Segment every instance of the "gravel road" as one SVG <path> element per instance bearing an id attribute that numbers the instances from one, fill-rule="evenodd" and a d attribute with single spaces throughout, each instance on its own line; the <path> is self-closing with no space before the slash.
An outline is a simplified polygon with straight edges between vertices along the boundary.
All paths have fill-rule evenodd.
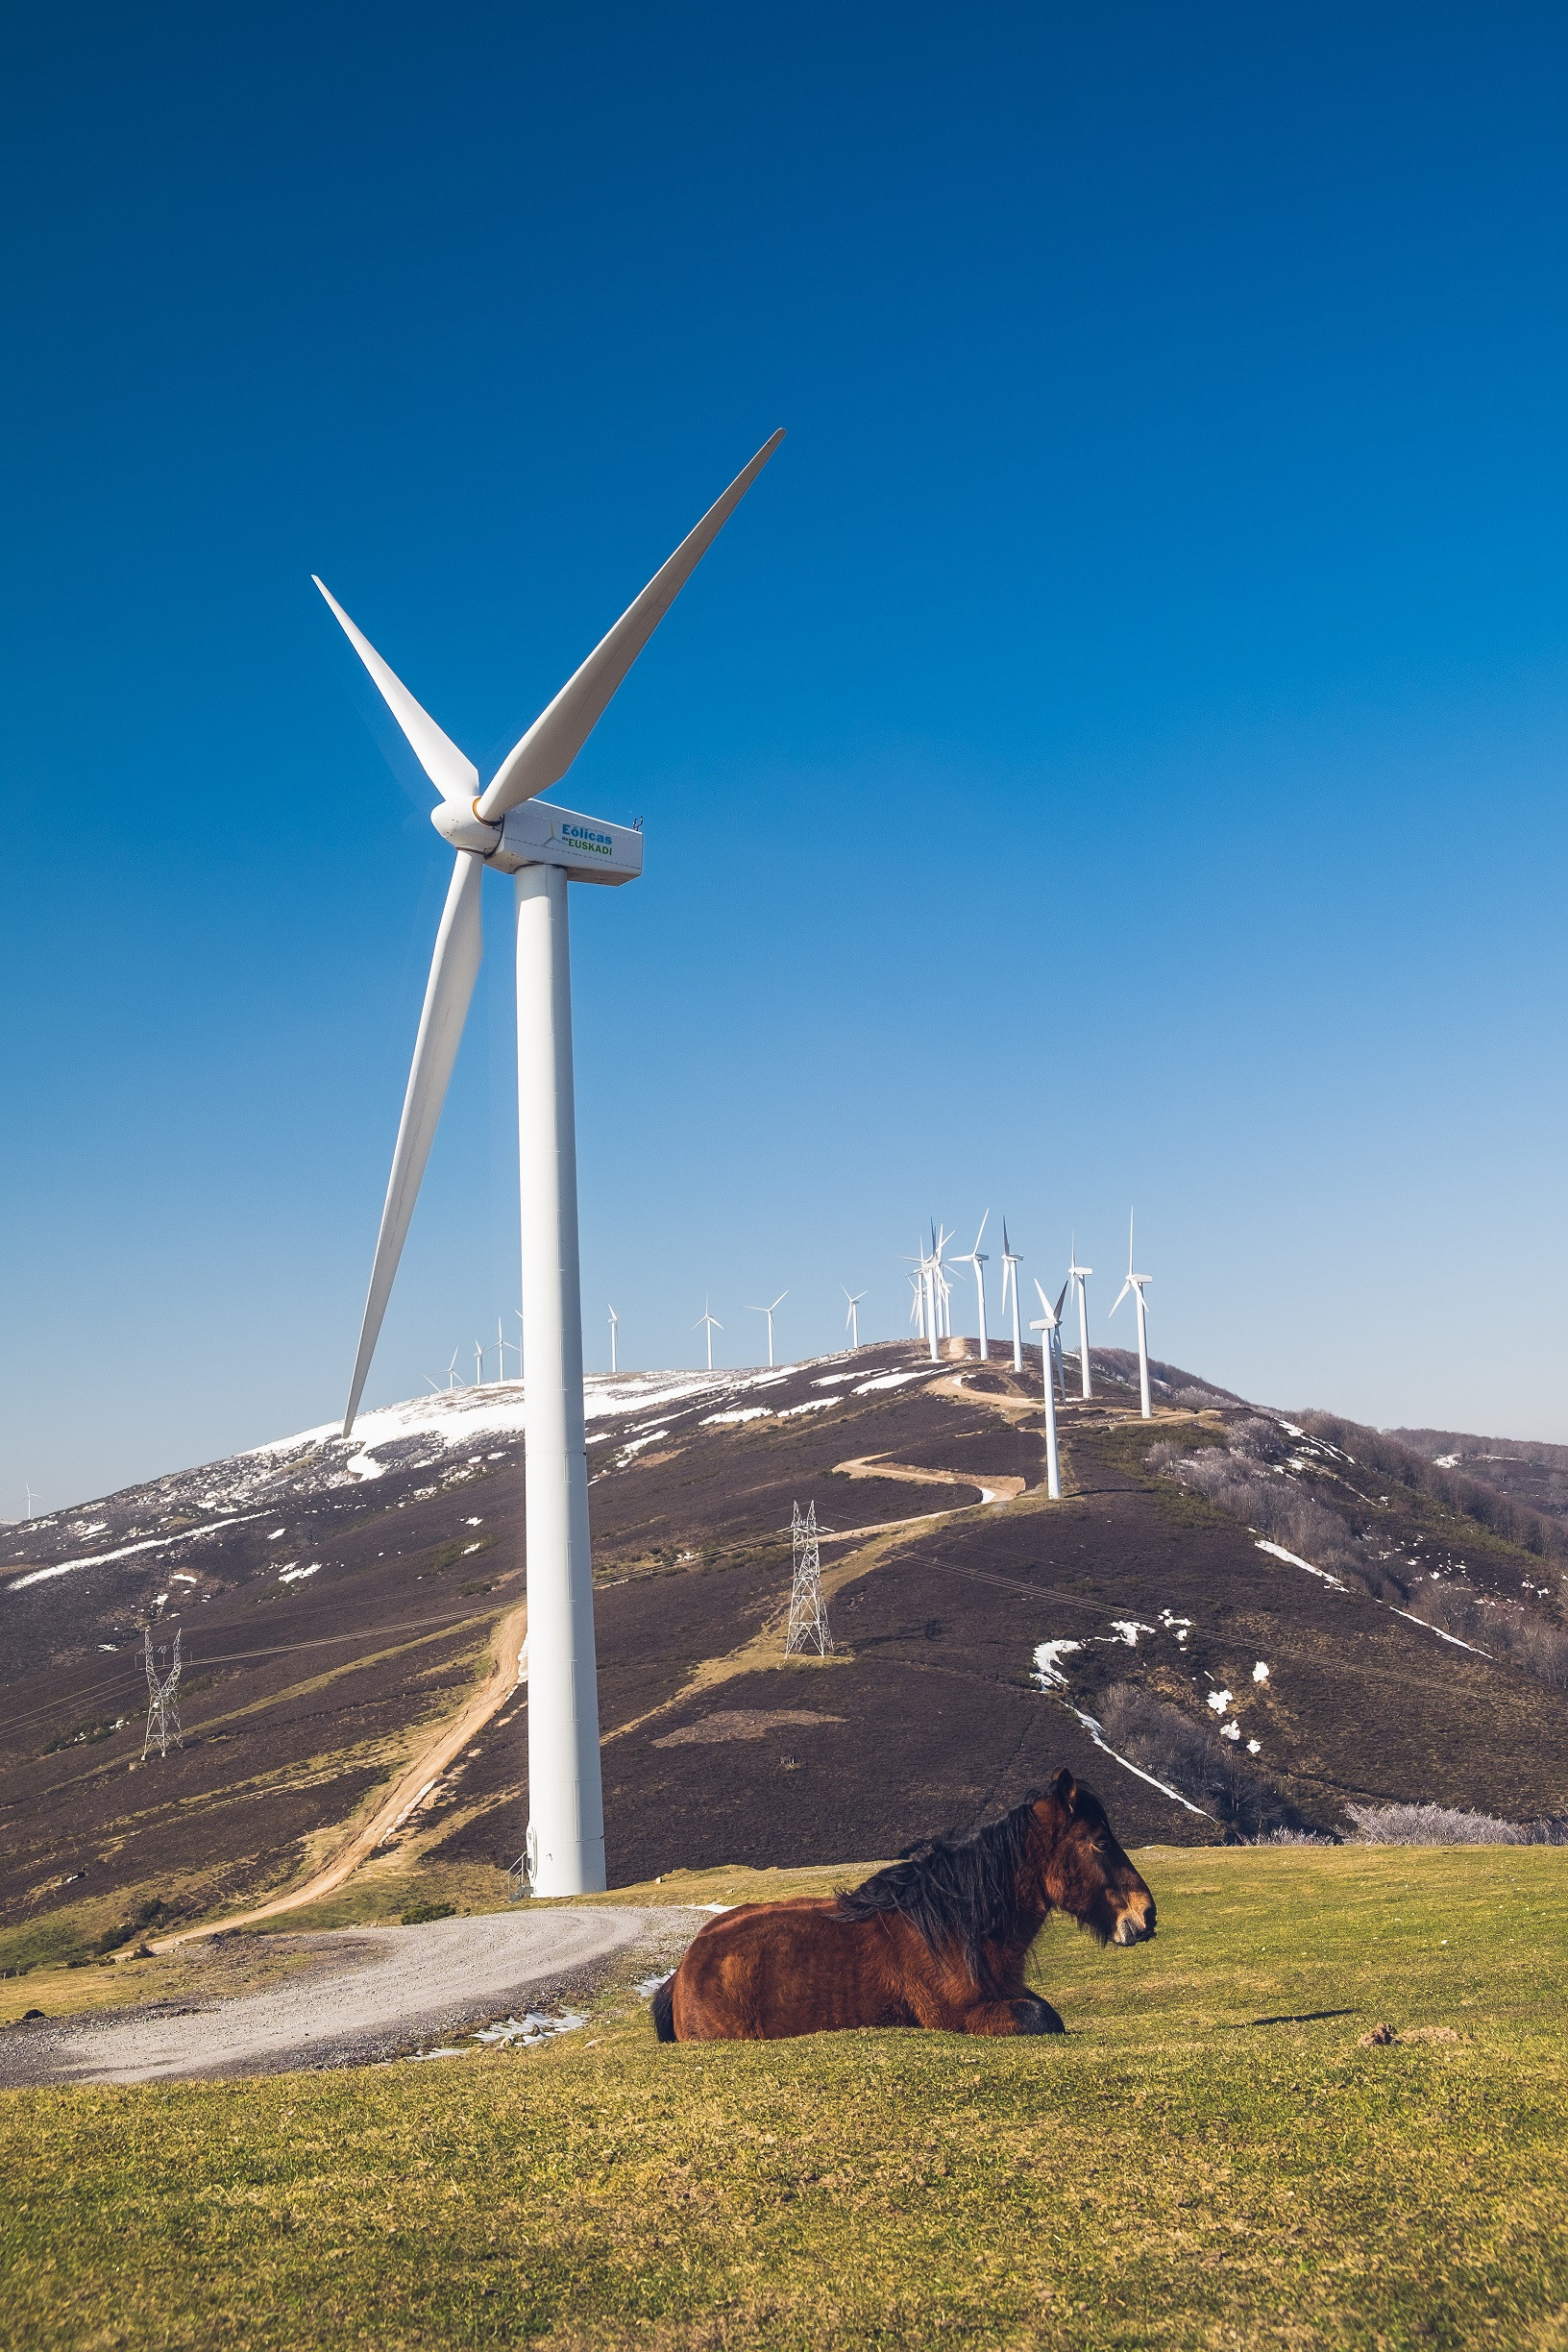
<path id="1" fill-rule="evenodd" d="M 682 1912 L 598 1906 L 498 1913 L 411 1926 L 330 1931 L 288 1939 L 292 1951 L 310 1954 L 306 1969 L 263 1992 L 175 2009 L 160 2007 L 23 2022 L 0 2033 L 0 2088 L 47 2083 L 125 2083 L 184 2077 L 250 2074 L 369 2063 L 402 2054 L 418 2042 L 504 2011 L 524 1998 L 580 1999 L 610 1961 L 646 1938 L 650 1965 L 674 1965 L 663 1953 L 674 1932 L 684 1943 L 700 1920 Z"/>

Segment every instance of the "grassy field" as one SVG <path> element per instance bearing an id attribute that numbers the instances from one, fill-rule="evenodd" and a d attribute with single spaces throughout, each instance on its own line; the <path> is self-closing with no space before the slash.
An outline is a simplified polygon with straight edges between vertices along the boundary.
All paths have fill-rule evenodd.
<path id="1" fill-rule="evenodd" d="M 654 2346 L 1335 2347 L 1568 2347 L 1568 2168 L 1564 2162 L 1568 1853 L 1546 1849 L 1151 1850 L 1139 1858 L 1161 1901 L 1161 1936 L 1147 1948 L 1103 1954 L 1061 1926 L 1041 1940 L 1037 1977 L 1069 2021 L 1067 2040 L 1000 2043 L 887 2032 L 759 2046 L 658 2047 L 635 1997 L 611 1991 L 588 2028 L 543 2050 L 234 2084 L 9 2094 L 0 2098 L 0 2336 L 12 2347 Z M 1382 2021 L 1458 2038 L 1363 2047 L 1359 2038 Z M 656 1899 L 691 1899 L 690 1880 L 649 1890 Z"/>

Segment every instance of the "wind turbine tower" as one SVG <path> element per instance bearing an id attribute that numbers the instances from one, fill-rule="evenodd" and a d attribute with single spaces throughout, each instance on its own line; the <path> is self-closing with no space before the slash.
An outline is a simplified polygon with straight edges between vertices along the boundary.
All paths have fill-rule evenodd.
<path id="1" fill-rule="evenodd" d="M 1146 1336 L 1146 1312 L 1144 1287 L 1152 1278 L 1134 1272 L 1134 1216 L 1130 1210 L 1129 1230 L 1129 1265 L 1127 1277 L 1113 1308 L 1113 1313 L 1131 1290 L 1135 1298 L 1137 1314 L 1141 1419 L 1152 1420 L 1150 1384 Z"/>
<path id="2" fill-rule="evenodd" d="M 1053 1308 L 1037 1279 L 1035 1286 L 1042 1311 L 1041 1317 L 1031 1322 L 1031 1329 L 1041 1333 L 1041 1364 L 1047 1456 L 1047 1490 L 1049 1500 L 1059 1500 L 1061 1493 L 1059 1451 L 1053 1376 L 1056 1335 L 1060 1320 L 1059 1307 Z"/>
<path id="3" fill-rule="evenodd" d="M 610 1338 L 611 1367 L 612 1377 L 618 1371 L 617 1355 L 617 1339 L 619 1317 L 612 1305 L 608 1310 L 608 1316 Z"/>
<path id="4" fill-rule="evenodd" d="M 767 1317 L 769 1362 L 770 1369 L 774 1367 L 774 1341 L 773 1317 L 777 1308 L 788 1295 L 788 1291 L 780 1294 L 769 1307 L 751 1307 L 747 1311 L 759 1312 Z"/>
<path id="5" fill-rule="evenodd" d="M 1090 1343 L 1087 1315 L 1087 1279 L 1094 1269 L 1076 1263 L 1075 1241 L 1067 1279 L 1073 1286 L 1079 1319 L 1082 1396 L 1086 1401 L 1092 1397 Z"/>
<path id="6" fill-rule="evenodd" d="M 1021 1254 L 1012 1251 L 1006 1224 L 1004 1217 L 1003 1282 L 1001 1311 L 1005 1317 L 1011 1299 L 1014 1359 L 1013 1369 L 1021 1373 L 1023 1366 L 1017 1267 L 1021 1262 Z"/>
<path id="7" fill-rule="evenodd" d="M 858 1351 L 858 1305 L 867 1294 L 866 1290 L 856 1294 L 849 1294 L 845 1287 L 844 1293 L 848 1303 L 846 1317 L 846 1324 L 851 1330 L 851 1349 Z"/>
<path id="8" fill-rule="evenodd" d="M 705 1328 L 707 1363 L 707 1370 L 711 1373 L 713 1369 L 712 1343 L 712 1335 L 715 1330 L 722 1330 L 723 1326 L 717 1319 L 712 1317 L 708 1302 L 705 1302 L 704 1313 L 692 1328 Z"/>
<path id="9" fill-rule="evenodd" d="M 454 854 L 406 1090 L 342 1432 L 352 1432 L 480 966 L 482 869 L 515 876 L 520 1186 L 526 1381 L 526 1530 L 529 1652 L 527 1871 L 534 1893 L 555 1897 L 603 1889 L 605 1878 L 584 1422 L 567 884 L 571 881 L 621 886 L 642 873 L 643 833 L 542 801 L 538 796 L 562 780 L 671 603 L 783 437 L 775 433 L 743 470 L 508 753 L 485 787 L 472 762 L 427 713 L 318 580 L 324 594 L 441 798 L 431 820 Z"/>
<path id="10" fill-rule="evenodd" d="M 982 1253 L 979 1246 L 989 1216 L 989 1208 L 984 1216 L 971 1251 L 961 1256 L 956 1262 L 971 1263 L 974 1271 L 978 1295 L 979 1341 L 979 1359 L 983 1361 L 988 1360 L 987 1309 L 983 1267 L 989 1261 L 988 1254 Z"/>

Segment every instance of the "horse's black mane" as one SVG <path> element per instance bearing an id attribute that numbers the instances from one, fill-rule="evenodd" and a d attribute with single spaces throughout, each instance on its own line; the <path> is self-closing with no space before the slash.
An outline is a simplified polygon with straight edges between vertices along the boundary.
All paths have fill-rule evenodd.
<path id="1" fill-rule="evenodd" d="M 902 1859 L 838 1898 L 839 1917 L 861 1922 L 891 1911 L 909 1923 L 934 1955 L 943 1947 L 960 1946 L 972 1977 L 988 1992 L 994 1992 L 983 1948 L 988 1942 L 1005 1936 L 1020 1917 L 1017 1875 L 1035 1825 L 1033 1806 L 1045 1792 L 1036 1790 L 993 1823 L 966 1838 L 938 1837 L 919 1843 Z"/>

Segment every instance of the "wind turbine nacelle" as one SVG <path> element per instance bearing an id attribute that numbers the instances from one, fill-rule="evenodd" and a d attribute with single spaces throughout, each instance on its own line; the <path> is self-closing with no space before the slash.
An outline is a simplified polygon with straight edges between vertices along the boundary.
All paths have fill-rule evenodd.
<path id="1" fill-rule="evenodd" d="M 491 852 L 487 862 L 498 870 L 514 872 L 528 865 L 542 864 L 562 867 L 571 880 L 617 887 L 640 876 L 643 870 L 643 835 L 640 829 L 616 824 L 535 799 L 527 800 L 504 814 L 500 845 Z"/>

